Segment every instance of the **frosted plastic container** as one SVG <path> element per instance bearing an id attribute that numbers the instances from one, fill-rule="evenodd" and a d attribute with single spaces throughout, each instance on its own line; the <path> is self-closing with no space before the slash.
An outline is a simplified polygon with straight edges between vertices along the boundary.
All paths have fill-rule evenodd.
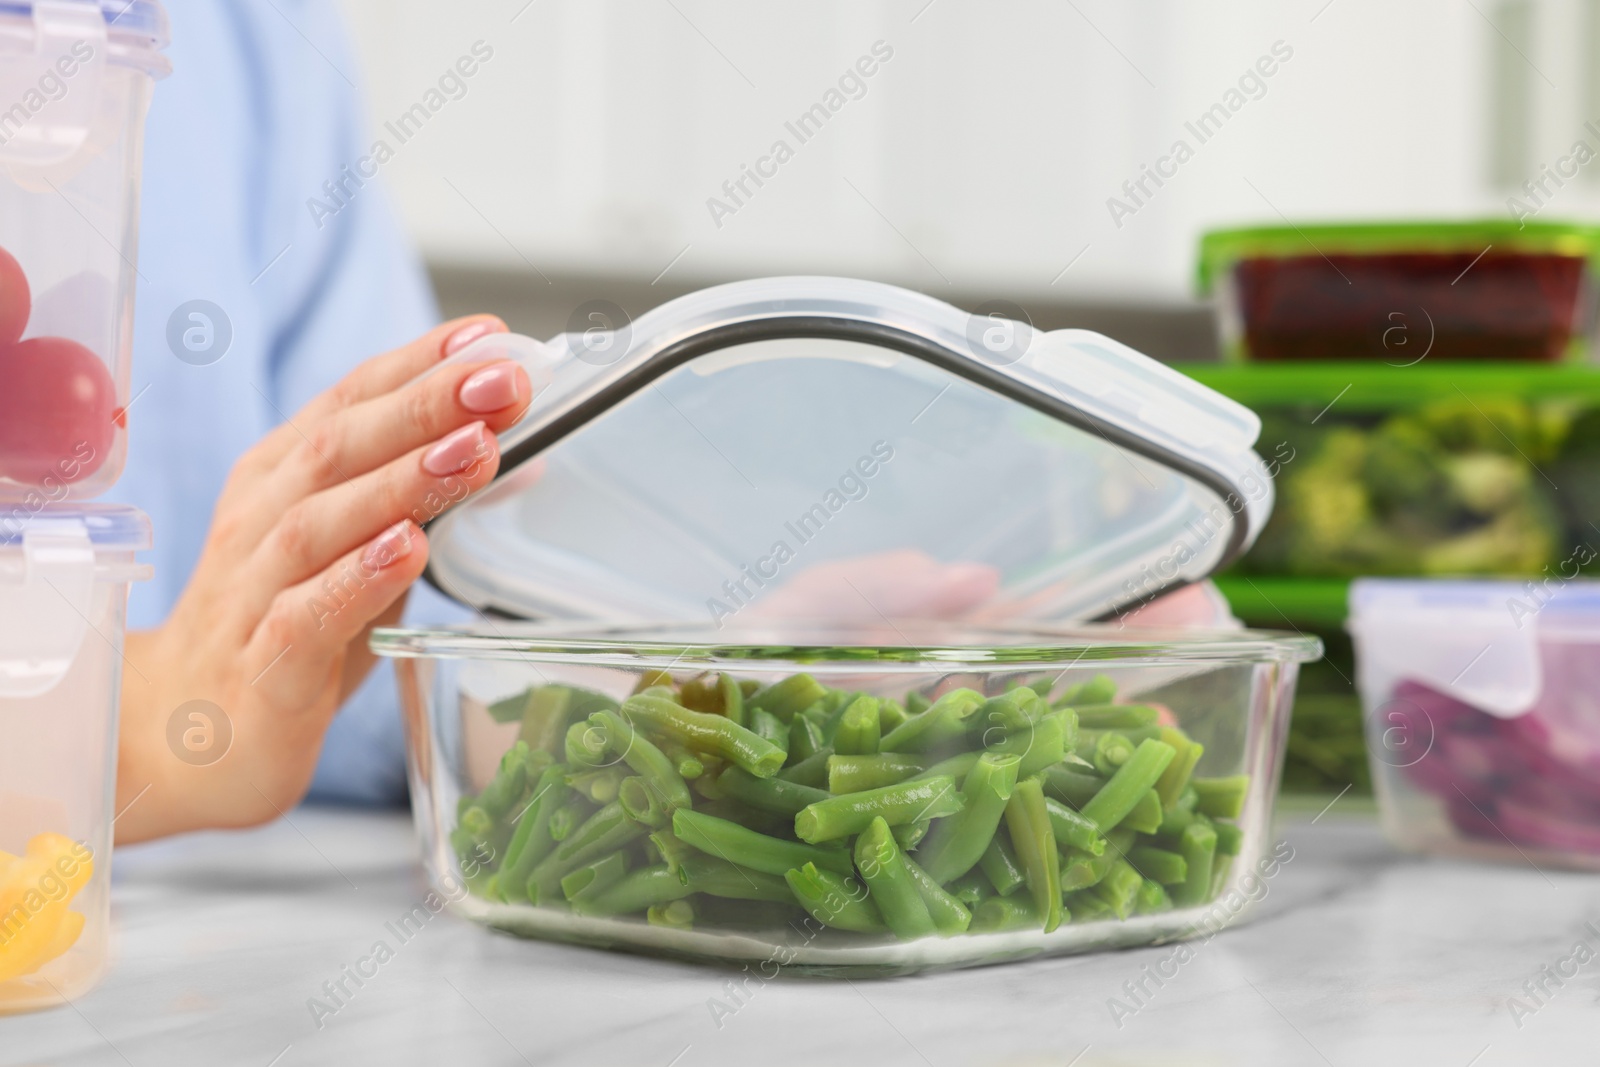
<path id="1" fill-rule="evenodd" d="M 0 500 L 21 500 L 36 508 L 46 503 L 93 498 L 115 482 L 124 464 L 135 280 L 143 122 L 154 82 L 171 69 L 161 50 L 168 41 L 166 14 L 154 0 L 0 2 L 0 383 Z"/>
<path id="2" fill-rule="evenodd" d="M 462 630 L 378 631 L 372 647 L 395 659 L 408 738 L 413 806 L 432 883 L 469 919 L 521 935 L 745 965 L 755 974 L 893 974 L 1210 936 L 1248 910 L 1293 853 L 1268 835 L 1298 663 L 1318 654 L 1316 639 L 1251 631 L 1136 632 L 1120 628 L 1032 629 L 908 623 L 824 627 L 787 623 L 719 632 L 708 626 L 609 628 L 489 622 Z M 883 716 L 963 688 L 991 697 L 1028 684 L 1058 703 L 1078 684 L 1114 685 L 1118 699 L 1153 707 L 1170 740 L 1174 726 L 1205 747 L 1193 774 L 1211 778 L 1247 775 L 1240 807 L 1217 817 L 1218 833 L 1231 841 L 1197 862 L 1193 897 L 1170 884 L 1171 901 L 1120 913 L 1099 903 L 1096 889 L 1061 889 L 1069 918 L 1051 932 L 1031 908 L 1033 881 L 1002 896 L 978 869 L 947 887 L 974 882 L 968 931 L 900 936 L 845 926 L 802 906 L 778 867 L 762 863 L 741 842 L 690 846 L 690 828 L 664 816 L 637 774 L 649 736 L 676 762 L 686 754 L 647 729 L 577 769 L 570 792 L 547 766 L 568 759 L 600 729 L 595 711 L 635 715 L 630 693 L 670 681 L 681 698 L 705 707 L 703 681 L 739 687 L 746 707 L 783 719 L 795 745 L 809 718 L 826 722 L 833 713 L 769 703 L 762 690 L 801 671 L 823 688 L 884 698 Z M 981 705 L 960 735 L 924 748 L 896 740 L 903 756 L 931 767 L 952 755 L 1006 744 L 1024 760 L 1038 757 L 1050 804 L 1084 805 L 1073 790 L 1101 779 L 1055 748 L 1043 720 L 1021 733 L 1000 727 L 998 706 Z M 806 818 L 749 791 L 756 776 L 727 770 L 739 764 L 702 755 L 704 773 L 678 784 L 680 800 L 695 812 L 794 841 Z M 824 842 L 824 861 L 842 872 L 837 888 L 852 899 L 878 899 L 862 883 L 870 867 L 840 839 Z M 931 863 L 928 850 L 942 830 L 911 812 L 895 824 L 911 860 Z M 1051 843 L 1044 863 L 1059 865 L 1061 878 L 1085 878 L 1084 855 Z M 1180 850 L 1177 837 L 1112 835 L 1109 859 L 1135 842 Z M 608 817 L 622 828 L 584 856 L 572 850 Z M 571 832 L 558 844 L 547 840 L 553 807 L 569 808 Z M 609 856 L 592 878 L 607 888 L 584 897 L 585 865 Z M 1094 755 L 1091 736 L 1081 729 L 1072 750 Z M 993 836 L 1024 840 L 1005 817 Z"/>
<path id="3" fill-rule="evenodd" d="M 1374 783 L 1387 835 L 1408 850 L 1504 861 L 1600 869 L 1600 582 L 1414 581 L 1365 579 L 1352 585 L 1349 628 L 1354 639 Z"/>
<path id="4" fill-rule="evenodd" d="M 135 562 L 135 552 L 150 546 L 149 520 L 134 508 L 109 505 L 63 506 L 32 514 L 18 514 L 12 505 L 0 512 L 0 1013 L 58 1005 L 96 983 L 107 963 L 113 807 L 125 609 L 129 583 L 148 577 L 148 568 Z"/>

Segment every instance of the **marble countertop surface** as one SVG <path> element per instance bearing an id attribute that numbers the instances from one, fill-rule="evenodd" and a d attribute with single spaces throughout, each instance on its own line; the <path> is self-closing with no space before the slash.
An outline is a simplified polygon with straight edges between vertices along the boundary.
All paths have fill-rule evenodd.
<path id="1" fill-rule="evenodd" d="M 276 1067 L 335 1063 L 605 1065 L 950 1065 L 1327 1065 L 1422 1064 L 1455 1067 L 1600 1063 L 1600 958 L 1564 964 L 1570 975 L 1531 1001 L 1523 984 L 1570 959 L 1577 942 L 1600 943 L 1600 876 L 1514 865 L 1488 866 L 1399 855 L 1384 842 L 1372 818 L 1345 802 L 1318 816 L 1314 809 L 1281 819 L 1276 831 L 1294 855 L 1269 881 L 1252 921 L 1191 945 L 1180 965 L 1172 945 L 885 980 L 780 979 L 757 984 L 736 1003 L 725 987 L 733 971 L 509 937 L 444 912 L 401 943 L 390 926 L 427 894 L 407 817 L 306 809 L 256 832 L 198 835 L 118 852 L 114 898 L 115 963 L 102 985 L 73 1005 L 0 1020 L 0 1064 L 233 1065 Z M 313 997 L 382 939 L 393 955 L 333 1014 L 314 1012 Z M 1171 977 L 1133 992 L 1148 967 Z"/>

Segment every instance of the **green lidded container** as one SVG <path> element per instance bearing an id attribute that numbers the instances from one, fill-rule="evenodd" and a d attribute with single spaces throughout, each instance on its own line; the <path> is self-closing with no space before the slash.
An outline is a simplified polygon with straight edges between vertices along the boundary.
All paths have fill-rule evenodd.
<path id="1" fill-rule="evenodd" d="M 1553 362 L 1583 359 L 1590 349 L 1600 229 L 1576 223 L 1499 220 L 1294 224 L 1214 230 L 1201 239 L 1197 277 L 1199 291 L 1216 299 L 1222 353 L 1226 360 L 1264 362 L 1367 360 L 1407 366 L 1425 359 L 1457 361 Z"/>

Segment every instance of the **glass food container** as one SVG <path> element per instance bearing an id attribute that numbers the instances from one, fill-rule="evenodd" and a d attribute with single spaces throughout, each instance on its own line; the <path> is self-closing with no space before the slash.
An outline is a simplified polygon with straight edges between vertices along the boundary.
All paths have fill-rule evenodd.
<path id="1" fill-rule="evenodd" d="M 148 568 L 135 562 L 134 552 L 150 547 L 151 530 L 144 514 L 121 505 L 63 506 L 22 519 L 0 510 L 0 844 L 0 1013 L 56 1006 L 96 983 L 107 961 L 110 912 L 110 863 L 124 623 L 129 582 L 148 578 Z"/>
<path id="2" fill-rule="evenodd" d="M 1214 231 L 1202 237 L 1198 279 L 1202 293 L 1215 295 L 1224 356 L 1255 361 L 1368 360 L 1401 363 L 1420 359 L 1552 362 L 1586 355 L 1593 324 L 1597 232 L 1594 227 L 1552 222 L 1491 220 L 1462 222 L 1413 222 L 1270 226 Z"/>
<path id="3" fill-rule="evenodd" d="M 1537 582 L 1359 580 L 1352 586 L 1350 628 L 1356 647 L 1359 685 L 1366 711 L 1373 776 L 1386 834 L 1398 845 L 1411 851 L 1600 870 L 1600 614 L 1600 583 L 1554 575 Z"/>
<path id="4" fill-rule="evenodd" d="M 154 0 L 27 0 L 0 3 L 0 382 L 0 498 L 45 502 L 96 497 L 117 480 L 124 462 L 135 280 L 143 124 L 154 81 L 171 70 L 161 51 L 169 40 L 166 14 Z"/>
<path id="5" fill-rule="evenodd" d="M 789 278 L 740 283 L 693 294 L 632 321 L 543 343 L 505 334 L 480 340 L 455 359 L 518 358 L 541 388 L 528 414 L 504 435 L 497 481 L 463 505 L 445 501 L 429 527 L 431 581 L 486 617 L 465 630 L 378 630 L 372 648 L 398 660 L 415 810 L 433 882 L 468 917 L 521 934 L 821 973 L 867 969 L 887 974 L 1210 933 L 1239 914 L 1283 861 L 1266 837 L 1298 663 L 1317 654 L 1315 640 L 1253 632 L 1140 632 L 1127 613 L 1224 566 L 1248 546 L 1272 506 L 1271 476 L 1251 448 L 1260 425 L 1248 411 L 1114 341 L 1086 331 L 1037 332 L 1003 315 L 974 315 L 893 287 L 843 279 Z"/>

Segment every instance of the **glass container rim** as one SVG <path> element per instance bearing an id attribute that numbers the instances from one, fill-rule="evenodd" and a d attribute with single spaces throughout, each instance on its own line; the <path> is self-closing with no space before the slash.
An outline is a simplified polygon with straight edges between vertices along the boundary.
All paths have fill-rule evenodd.
<path id="1" fill-rule="evenodd" d="M 886 625 L 776 622 L 744 640 L 734 633 L 724 637 L 708 625 L 682 622 L 573 625 L 572 621 L 528 623 L 487 619 L 449 627 L 388 627 L 374 630 L 368 645 L 382 657 L 506 660 L 668 670 L 677 667 L 719 665 L 732 669 L 800 665 L 807 671 L 842 672 L 899 669 L 1020 669 L 1030 666 L 1065 669 L 1081 662 L 1105 664 L 1310 662 L 1322 656 L 1322 640 L 1306 634 L 1252 629 L 1131 629 L 1110 624 L 979 624 L 906 620 Z M 892 630 L 901 642 L 778 642 L 771 634 L 802 635 L 808 625 L 836 632 Z M 903 629 L 957 631 L 967 637 L 989 637 L 991 641 L 913 641 Z M 672 633 L 701 636 L 702 640 L 670 639 Z"/>

